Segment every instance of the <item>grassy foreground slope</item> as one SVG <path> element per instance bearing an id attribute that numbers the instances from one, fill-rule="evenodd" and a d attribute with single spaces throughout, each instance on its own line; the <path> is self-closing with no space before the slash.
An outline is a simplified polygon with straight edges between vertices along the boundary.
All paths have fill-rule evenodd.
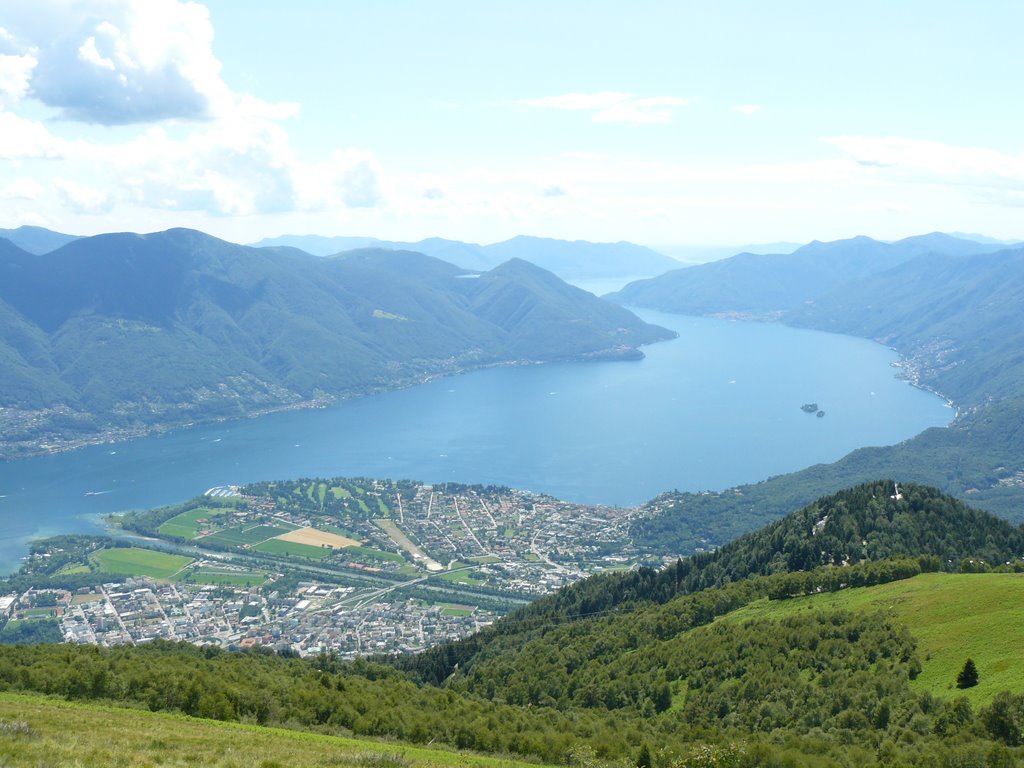
<path id="1" fill-rule="evenodd" d="M 262 768 L 316 766 L 355 766 L 365 768 L 425 768 L 444 765 L 454 768 L 514 768 L 522 764 L 514 761 L 425 748 L 193 718 L 185 716 L 62 701 L 39 696 L 0 694 L 0 764 L 7 766 L 49 766 L 53 768 L 76 766 L 205 766 L 220 768 Z"/>
<path id="2" fill-rule="evenodd" d="M 783 620 L 809 610 L 884 611 L 909 629 L 917 644 L 916 651 L 922 663 L 921 672 L 911 684 L 912 689 L 943 697 L 966 696 L 973 706 L 986 705 L 1001 690 L 1024 691 L 1024 668 L 1021 664 L 1020 638 L 1024 636 L 1024 574 L 995 573 L 977 574 L 927 573 L 910 579 L 869 587 L 783 600 L 759 600 L 721 618 L 722 622 L 733 623 L 765 618 Z M 961 691 L 954 686 L 956 678 L 968 656 L 974 660 L 980 671 L 979 685 Z"/>

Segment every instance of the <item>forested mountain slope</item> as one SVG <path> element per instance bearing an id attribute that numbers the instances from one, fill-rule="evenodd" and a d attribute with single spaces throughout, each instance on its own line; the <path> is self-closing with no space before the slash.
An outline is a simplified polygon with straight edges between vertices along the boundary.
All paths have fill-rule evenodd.
<path id="1" fill-rule="evenodd" d="M 882 272 L 910 259 L 927 254 L 966 255 L 1000 250 L 1001 246 L 962 240 L 938 232 L 887 243 L 863 236 L 831 242 L 815 241 L 787 254 L 760 255 L 745 253 L 723 260 L 675 270 L 660 276 L 631 283 L 607 298 L 622 304 L 688 314 L 735 313 L 764 316 L 795 309 L 851 280 Z"/>
<path id="2" fill-rule="evenodd" d="M 486 659 L 496 658 L 555 627 L 590 617 L 628 612 L 646 604 L 663 604 L 677 597 L 759 576 L 809 570 L 822 566 L 839 566 L 894 557 L 935 556 L 944 568 L 959 564 L 963 558 L 974 557 L 997 564 L 1024 556 L 1024 530 L 926 486 L 900 485 L 897 499 L 896 483 L 888 481 L 864 484 L 821 499 L 753 533 L 747 534 L 711 553 L 699 554 L 660 571 L 648 569 L 593 577 L 530 604 L 464 641 L 429 650 L 418 656 L 399 660 L 398 664 L 438 684 L 458 669 L 464 672 Z"/>
<path id="3" fill-rule="evenodd" d="M 0 407 L 8 409 L 0 440 L 8 456 L 43 442 L 56 443 L 103 432 L 234 416 L 334 396 L 366 393 L 417 382 L 427 376 L 502 362 L 586 359 L 598 356 L 639 357 L 637 346 L 674 335 L 564 282 L 543 270 L 515 262 L 479 277 L 421 253 L 367 249 L 324 260 L 294 249 L 258 249 L 234 245 L 195 231 L 178 229 L 149 235 L 117 234 L 78 239 L 51 253 L 34 256 L 0 239 Z"/>

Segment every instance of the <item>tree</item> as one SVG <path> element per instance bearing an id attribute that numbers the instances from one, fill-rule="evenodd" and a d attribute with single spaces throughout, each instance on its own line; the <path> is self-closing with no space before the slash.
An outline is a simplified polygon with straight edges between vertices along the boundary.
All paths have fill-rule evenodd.
<path id="1" fill-rule="evenodd" d="M 956 684 L 958 689 L 964 689 L 976 686 L 979 680 L 978 671 L 972 659 L 968 658 L 957 677 Z"/>

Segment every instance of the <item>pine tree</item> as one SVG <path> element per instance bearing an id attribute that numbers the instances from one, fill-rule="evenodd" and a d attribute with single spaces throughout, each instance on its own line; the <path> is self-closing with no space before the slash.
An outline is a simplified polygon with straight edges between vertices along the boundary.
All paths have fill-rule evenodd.
<path id="1" fill-rule="evenodd" d="M 978 683 L 979 677 L 977 669 L 972 659 L 968 658 L 957 677 L 956 684 L 958 689 L 964 689 L 976 686 Z"/>

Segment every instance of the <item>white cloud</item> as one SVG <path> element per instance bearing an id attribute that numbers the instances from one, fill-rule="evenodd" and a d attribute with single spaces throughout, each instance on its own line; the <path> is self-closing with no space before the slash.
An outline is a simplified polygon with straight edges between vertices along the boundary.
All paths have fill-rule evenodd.
<path id="1" fill-rule="evenodd" d="M 520 105 L 533 108 L 555 109 L 592 112 L 591 121 L 599 122 L 665 123 L 671 120 L 674 108 L 684 106 L 690 103 L 688 99 L 671 96 L 641 98 L 633 94 L 610 91 L 593 93 L 573 93 L 519 101 Z"/>
<path id="2" fill-rule="evenodd" d="M 90 215 L 109 212 L 112 208 L 114 202 L 110 195 L 102 190 L 65 179 L 57 179 L 54 184 L 57 191 L 65 205 L 77 213 Z"/>
<path id="3" fill-rule="evenodd" d="M 34 179 L 30 178 L 20 178 L 0 188 L 0 199 L 10 200 L 14 199 L 35 200 L 39 198 L 43 193 L 44 189 L 42 185 Z"/>
<path id="4" fill-rule="evenodd" d="M 28 92 L 31 75 L 37 64 L 37 60 L 33 54 L 18 55 L 8 54 L 0 54 L 0 97 L 5 97 L 15 102 L 21 100 Z"/>
<path id="5" fill-rule="evenodd" d="M 35 0 L 5 9 L 5 35 L 0 37 L 0 52 L 8 48 L 6 59 L 0 56 L 0 92 L 32 97 L 57 110 L 63 119 L 108 125 L 155 122 L 168 119 L 211 120 L 240 110 L 275 120 L 294 113 L 296 105 L 267 105 L 254 98 L 232 93 L 221 77 L 221 64 L 213 52 L 213 30 L 208 10 L 199 3 L 180 0 Z"/>
<path id="6" fill-rule="evenodd" d="M 15 160 L 30 158 L 45 158 L 54 159 L 62 156 L 67 143 L 54 136 L 41 124 L 20 117 L 10 112 L 0 111 L 0 159 Z"/>
<path id="7" fill-rule="evenodd" d="M 732 111 L 746 115 L 750 115 L 760 111 L 761 107 L 759 105 L 747 104 L 735 105 L 732 107 Z"/>

